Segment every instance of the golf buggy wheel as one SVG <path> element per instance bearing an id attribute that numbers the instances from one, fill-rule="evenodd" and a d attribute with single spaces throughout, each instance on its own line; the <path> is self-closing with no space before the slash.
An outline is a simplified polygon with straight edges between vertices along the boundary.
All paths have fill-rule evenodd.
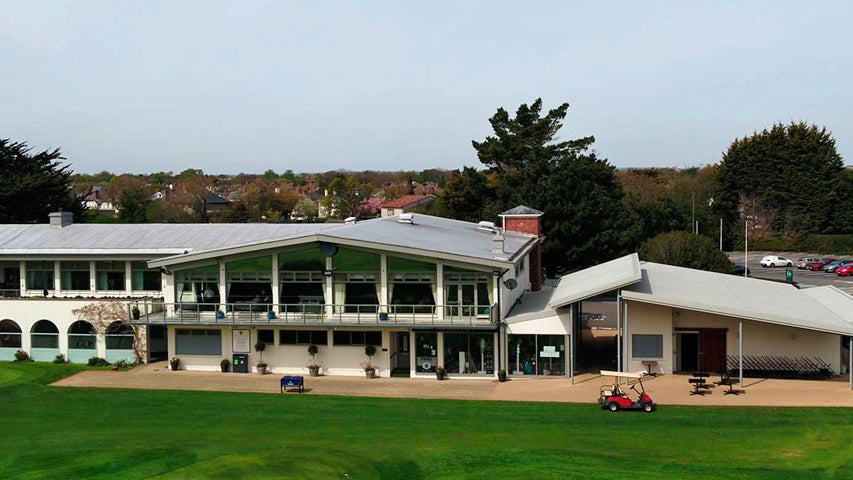
<path id="1" fill-rule="evenodd" d="M 788 267 L 792 267 L 794 265 L 790 262 L 788 262 L 786 266 Z"/>
<path id="2" fill-rule="evenodd" d="M 649 413 L 653 411 L 654 409 L 653 404 L 651 403 L 644 403 L 642 407 L 644 412 Z"/>
<path id="3" fill-rule="evenodd" d="M 615 412 L 619 410 L 619 405 L 615 402 L 612 402 L 608 403 L 607 407 L 611 412 Z"/>

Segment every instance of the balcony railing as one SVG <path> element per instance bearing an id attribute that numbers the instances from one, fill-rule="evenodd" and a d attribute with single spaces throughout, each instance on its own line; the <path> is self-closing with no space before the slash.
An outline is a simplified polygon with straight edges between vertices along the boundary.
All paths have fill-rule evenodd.
<path id="1" fill-rule="evenodd" d="M 243 303 L 163 303 L 152 298 L 128 303 L 128 316 L 133 324 L 160 325 L 305 325 L 321 325 L 338 326 L 342 325 L 387 326 L 444 326 L 493 327 L 497 322 L 497 310 L 494 306 L 482 305 L 370 305 L 348 304 L 339 305 L 310 303 L 296 304 Z M 134 306 L 138 311 L 138 319 L 135 313 Z"/>

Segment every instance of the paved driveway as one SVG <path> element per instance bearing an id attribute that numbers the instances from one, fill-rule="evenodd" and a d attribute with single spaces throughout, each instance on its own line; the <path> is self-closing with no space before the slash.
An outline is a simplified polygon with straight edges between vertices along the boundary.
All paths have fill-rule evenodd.
<path id="1" fill-rule="evenodd" d="M 306 394 L 380 397 L 461 399 L 472 400 L 521 401 L 595 403 L 601 385 L 610 383 L 612 379 L 597 375 L 586 374 L 577 376 L 575 386 L 566 379 L 515 379 L 502 383 L 493 380 L 452 378 L 441 382 L 434 379 L 379 378 L 371 380 L 358 377 L 339 377 L 335 376 L 305 377 Z M 724 387 L 713 388 L 707 396 L 691 396 L 687 375 L 664 375 L 644 381 L 647 390 L 654 400 L 661 405 L 841 406 L 853 407 L 853 390 L 849 389 L 847 378 L 822 381 L 796 380 L 746 379 L 743 396 L 723 395 Z M 85 371 L 54 383 L 55 386 L 71 387 L 126 388 L 279 393 L 279 375 L 238 374 L 213 372 L 169 371 L 166 363 L 162 362 L 135 368 L 125 372 L 103 371 Z"/>

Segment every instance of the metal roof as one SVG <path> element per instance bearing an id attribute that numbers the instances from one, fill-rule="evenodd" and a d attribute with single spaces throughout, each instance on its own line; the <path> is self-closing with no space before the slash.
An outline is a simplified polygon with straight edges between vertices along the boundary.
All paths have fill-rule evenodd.
<path id="1" fill-rule="evenodd" d="M 641 277 L 639 257 L 634 253 L 562 277 L 548 305 L 553 308 L 560 307 L 615 290 L 640 281 Z"/>
<path id="2" fill-rule="evenodd" d="M 642 265 L 642 280 L 621 290 L 623 299 L 751 320 L 844 335 L 853 335 L 853 299 L 832 287 L 819 287 L 800 290 L 789 284 L 646 262 Z"/>
<path id="3" fill-rule="evenodd" d="M 520 205 L 515 207 L 500 214 L 499 216 L 514 216 L 518 215 L 527 216 L 539 216 L 544 215 L 544 212 L 522 205 Z"/>
<path id="4" fill-rule="evenodd" d="M 556 308 L 549 307 L 549 302 L 556 289 L 545 289 L 537 292 L 529 292 L 524 294 L 512 308 L 505 319 L 508 324 L 511 324 L 555 316 L 557 315 Z"/>
<path id="5" fill-rule="evenodd" d="M 0 225 L 0 256 L 49 255 L 110 255 L 129 254 L 157 256 L 164 256 L 224 247 L 258 241 L 314 233 L 338 226 L 330 224 L 73 224 L 60 228 L 46 224 L 12 225 Z"/>
<path id="6" fill-rule="evenodd" d="M 504 252 L 493 252 L 494 232 L 478 230 L 478 224 L 425 215 L 415 215 L 413 224 L 399 222 L 397 216 L 367 220 L 353 223 L 295 224 L 73 224 L 60 228 L 46 224 L 26 225 L 0 225 L 0 256 L 55 255 L 143 255 L 157 259 L 156 264 L 168 265 L 219 256 L 277 247 L 281 245 L 321 240 L 381 250 L 406 252 L 431 257 L 503 266 L 513 263 L 536 243 L 536 238 L 507 232 L 503 234 Z"/>

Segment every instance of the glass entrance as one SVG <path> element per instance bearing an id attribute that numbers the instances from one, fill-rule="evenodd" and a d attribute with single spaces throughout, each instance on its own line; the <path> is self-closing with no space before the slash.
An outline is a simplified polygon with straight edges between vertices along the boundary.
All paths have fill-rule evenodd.
<path id="1" fill-rule="evenodd" d="M 415 338 L 416 372 L 434 372 L 437 365 L 437 332 L 417 332 Z"/>

